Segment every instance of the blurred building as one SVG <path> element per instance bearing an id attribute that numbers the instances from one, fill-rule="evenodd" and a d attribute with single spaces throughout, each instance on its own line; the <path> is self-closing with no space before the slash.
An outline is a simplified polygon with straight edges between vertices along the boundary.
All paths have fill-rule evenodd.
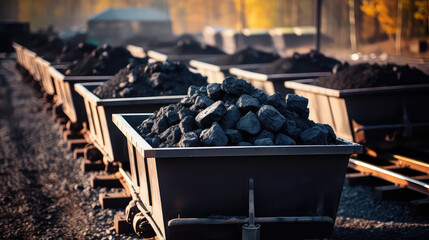
<path id="1" fill-rule="evenodd" d="M 131 38 L 135 38 L 149 36 L 153 38 L 170 38 L 172 35 L 172 27 L 171 20 L 168 14 L 151 8 L 110 8 L 89 18 L 88 23 L 88 38 L 93 41 L 95 40 L 98 43 L 108 43 L 112 45 L 118 45 L 125 42 Z"/>

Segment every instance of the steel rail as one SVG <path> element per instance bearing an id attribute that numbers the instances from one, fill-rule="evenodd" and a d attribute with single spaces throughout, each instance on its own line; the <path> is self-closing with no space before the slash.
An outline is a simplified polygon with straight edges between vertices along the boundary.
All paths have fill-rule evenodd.
<path id="1" fill-rule="evenodd" d="M 349 167 L 362 173 L 366 175 L 377 177 L 388 181 L 393 183 L 399 187 L 406 187 L 411 189 L 429 196 L 429 184 L 422 182 L 400 174 L 382 168 L 362 161 L 350 158 L 348 166 Z"/>

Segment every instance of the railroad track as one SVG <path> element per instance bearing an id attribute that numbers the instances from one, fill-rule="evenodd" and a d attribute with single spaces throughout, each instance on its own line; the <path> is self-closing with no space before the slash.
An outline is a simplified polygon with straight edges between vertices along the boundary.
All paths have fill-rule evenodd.
<path id="1" fill-rule="evenodd" d="M 396 200 L 409 201 L 413 213 L 417 215 L 429 215 L 429 163 L 424 161 L 424 156 L 418 159 L 398 154 L 386 152 L 378 152 L 367 148 L 365 156 L 357 158 L 350 158 L 348 166 L 350 172 L 346 176 L 346 183 L 352 186 L 357 185 L 370 185 L 375 186 L 375 197 L 380 200 Z"/>

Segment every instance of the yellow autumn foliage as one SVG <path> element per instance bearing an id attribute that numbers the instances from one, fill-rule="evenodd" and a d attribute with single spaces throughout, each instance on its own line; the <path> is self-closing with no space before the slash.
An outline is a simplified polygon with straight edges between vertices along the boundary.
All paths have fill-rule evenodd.
<path id="1" fill-rule="evenodd" d="M 387 34 L 391 35 L 396 33 L 396 13 L 395 8 L 398 1 L 386 0 L 363 0 L 360 8 L 363 12 L 369 16 L 376 17 L 380 24 L 382 28 Z"/>

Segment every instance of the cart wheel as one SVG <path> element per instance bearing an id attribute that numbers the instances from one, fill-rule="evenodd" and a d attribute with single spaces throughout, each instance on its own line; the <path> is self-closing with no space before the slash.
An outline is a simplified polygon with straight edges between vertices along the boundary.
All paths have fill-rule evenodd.
<path id="1" fill-rule="evenodd" d="M 156 236 L 156 234 L 147 220 L 142 213 L 139 213 L 135 215 L 133 222 L 133 227 L 136 234 L 140 237 L 147 238 L 151 238 Z"/>
<path id="2" fill-rule="evenodd" d="M 126 220 L 129 224 L 132 224 L 133 222 L 133 220 L 136 214 L 140 212 L 139 211 L 138 208 L 136 204 L 136 200 L 132 200 L 127 206 L 125 210 Z"/>
<path id="3" fill-rule="evenodd" d="M 94 161 L 101 160 L 103 157 L 102 153 L 92 144 L 87 144 L 84 149 L 84 159 L 91 160 L 89 161 Z"/>

